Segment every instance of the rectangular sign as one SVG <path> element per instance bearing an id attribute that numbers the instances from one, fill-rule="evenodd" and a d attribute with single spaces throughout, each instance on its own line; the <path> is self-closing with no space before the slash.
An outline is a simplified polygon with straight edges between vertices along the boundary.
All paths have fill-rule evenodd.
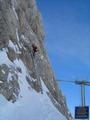
<path id="1" fill-rule="evenodd" d="M 75 108 L 75 119 L 89 119 L 89 106 L 81 107 L 82 106 L 78 106 L 76 107 Z"/>

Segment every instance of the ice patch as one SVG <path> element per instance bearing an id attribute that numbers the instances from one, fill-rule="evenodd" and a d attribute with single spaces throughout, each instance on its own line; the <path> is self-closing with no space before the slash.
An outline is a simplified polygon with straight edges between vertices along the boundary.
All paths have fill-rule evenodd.
<path id="1" fill-rule="evenodd" d="M 43 54 L 42 56 L 41 54 L 41 60 L 45 59 L 44 58 Z"/>
<path id="2" fill-rule="evenodd" d="M 4 81 L 0 81 L 0 84 L 4 83 L 2 82 Z"/>
<path id="3" fill-rule="evenodd" d="M 26 39 L 24 35 L 22 33 L 21 38 L 23 40 L 25 40 Z"/>
<path id="4" fill-rule="evenodd" d="M 6 51 L 2 50 L 0 50 L 0 65 L 5 64 L 8 66 L 11 64 L 13 63 L 9 60 L 9 59 L 7 55 Z"/>
<path id="5" fill-rule="evenodd" d="M 26 80 L 26 76 L 28 76 L 28 72 L 27 69 L 22 61 L 23 60 L 18 59 L 20 60 L 16 59 L 14 62 L 15 66 L 21 68 L 22 73 L 18 73 L 18 79 L 20 87 L 21 93 L 20 91 L 20 95 L 23 95 L 21 96 L 26 95 L 26 92 L 29 86 L 29 85 Z M 25 89 L 22 88 L 23 86 L 24 88 Z"/>
<path id="6" fill-rule="evenodd" d="M 8 75 L 7 81 L 9 82 L 11 80 L 12 82 L 12 74 L 10 72 Z"/>
<path id="7" fill-rule="evenodd" d="M 20 42 L 19 36 L 18 33 L 18 28 L 16 28 L 16 33 L 18 44 L 19 48 L 23 48 L 22 47 L 19 42 Z"/>
<path id="8" fill-rule="evenodd" d="M 5 74 L 5 72 L 6 71 L 2 70 L 2 73 Z"/>
<path id="9" fill-rule="evenodd" d="M 16 51 L 16 47 L 15 46 L 11 40 L 9 40 L 9 42 L 8 46 L 14 50 L 15 51 Z"/>
<path id="10" fill-rule="evenodd" d="M 8 46 L 14 50 L 17 54 L 21 54 L 21 51 L 20 51 L 18 46 L 15 44 L 13 44 L 13 43 L 10 39 L 9 42 Z"/>
<path id="11" fill-rule="evenodd" d="M 49 92 L 48 88 L 46 86 L 41 78 L 40 77 L 42 88 L 42 89 L 44 93 Z"/>
<path id="12" fill-rule="evenodd" d="M 12 8 L 14 13 L 17 20 L 18 22 L 18 16 L 15 10 L 14 5 Z"/>
<path id="13" fill-rule="evenodd" d="M 16 28 L 16 34 L 18 42 L 19 42 L 19 37 L 18 32 L 18 28 Z"/>

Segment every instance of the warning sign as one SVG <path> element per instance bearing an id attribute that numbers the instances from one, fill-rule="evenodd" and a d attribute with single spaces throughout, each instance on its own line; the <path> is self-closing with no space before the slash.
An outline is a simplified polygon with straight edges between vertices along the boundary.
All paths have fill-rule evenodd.
<path id="1" fill-rule="evenodd" d="M 87 106 L 83 107 L 79 106 L 77 107 L 75 107 L 75 119 L 89 119 L 89 107 Z"/>

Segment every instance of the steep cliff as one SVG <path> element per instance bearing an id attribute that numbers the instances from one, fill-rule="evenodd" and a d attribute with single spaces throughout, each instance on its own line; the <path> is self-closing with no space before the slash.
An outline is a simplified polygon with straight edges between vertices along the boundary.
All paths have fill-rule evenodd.
<path id="1" fill-rule="evenodd" d="M 41 104 L 40 106 L 44 107 L 42 103 L 46 106 L 53 108 L 47 104 L 50 99 L 52 106 L 58 109 L 56 113 L 60 114 L 58 112 L 58 111 L 64 115 L 67 119 L 72 119 L 68 111 L 66 103 L 65 98 L 59 89 L 56 83 L 55 78 L 50 66 L 45 50 L 43 44 L 44 36 L 41 18 L 35 2 L 34 0 L 0 0 L 0 92 L 1 96 L 0 99 L 5 102 L 3 104 L 1 108 L 3 108 L 0 112 L 1 120 L 12 119 L 11 114 L 12 116 L 12 113 L 10 109 L 13 109 L 13 112 L 17 110 L 19 105 L 17 103 L 21 101 L 24 101 L 24 98 L 28 99 L 27 104 L 25 103 L 26 106 L 30 105 L 29 106 L 28 108 L 30 113 L 31 115 L 32 114 L 30 108 L 35 109 L 31 119 L 30 120 L 44 120 L 44 118 L 39 119 L 38 117 L 35 118 L 34 114 L 38 111 L 37 108 L 37 104 Z M 50 119 L 48 116 L 48 109 L 45 108 L 47 112 L 47 120 L 58 120 L 62 117 L 58 117 L 54 118 L 52 114 Z M 29 114 L 25 113 L 23 118 L 23 120 L 29 120 L 29 119 Z M 4 111 L 7 115 L 9 109 L 9 114 L 5 119 L 3 113 Z M 15 115 L 18 116 L 14 119 L 17 120 L 22 119 L 18 114 Z M 24 105 L 19 109 L 27 109 Z M 42 99 L 46 96 L 46 101 Z M 22 116 L 24 111 L 23 110 L 22 114 L 20 113 L 20 116 Z M 34 98 L 37 101 L 32 102 Z M 36 106 L 31 107 L 33 103 Z M 16 108 L 10 106 L 15 106 L 16 103 Z M 39 114 L 43 114 L 42 110 L 41 113 L 37 113 Z M 41 99 L 44 102 L 40 102 Z M 6 108 L 7 110 L 6 112 L 5 110 L 5 106 Z M 42 108 L 39 109 L 43 110 Z M 6 106 L 5 105 L 7 102 Z M 49 112 L 51 111 L 50 109 Z"/>

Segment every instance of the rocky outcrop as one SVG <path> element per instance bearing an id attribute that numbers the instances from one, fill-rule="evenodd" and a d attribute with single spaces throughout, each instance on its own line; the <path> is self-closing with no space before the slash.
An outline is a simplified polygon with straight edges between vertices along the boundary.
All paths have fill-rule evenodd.
<path id="1" fill-rule="evenodd" d="M 15 102 L 18 98 L 20 93 L 20 87 L 19 83 L 21 79 L 20 74 L 25 72 L 23 67 L 22 69 L 21 66 L 25 66 L 27 72 L 26 73 L 24 77 L 25 77 L 28 84 L 34 89 L 38 92 L 41 92 L 43 95 L 42 83 L 41 85 L 41 80 L 43 80 L 49 90 L 47 93 L 50 98 L 59 111 L 69 119 L 72 119 L 68 111 L 65 98 L 61 92 L 58 88 L 56 81 L 48 60 L 45 50 L 43 45 L 44 35 L 40 14 L 36 6 L 36 4 L 34 0 L 0 0 L 0 58 L 1 56 L 0 63 L 0 94 L 2 94 L 9 101 Z M 37 52 L 34 51 L 32 47 L 32 43 L 33 45 L 34 43 L 38 50 Z"/>

